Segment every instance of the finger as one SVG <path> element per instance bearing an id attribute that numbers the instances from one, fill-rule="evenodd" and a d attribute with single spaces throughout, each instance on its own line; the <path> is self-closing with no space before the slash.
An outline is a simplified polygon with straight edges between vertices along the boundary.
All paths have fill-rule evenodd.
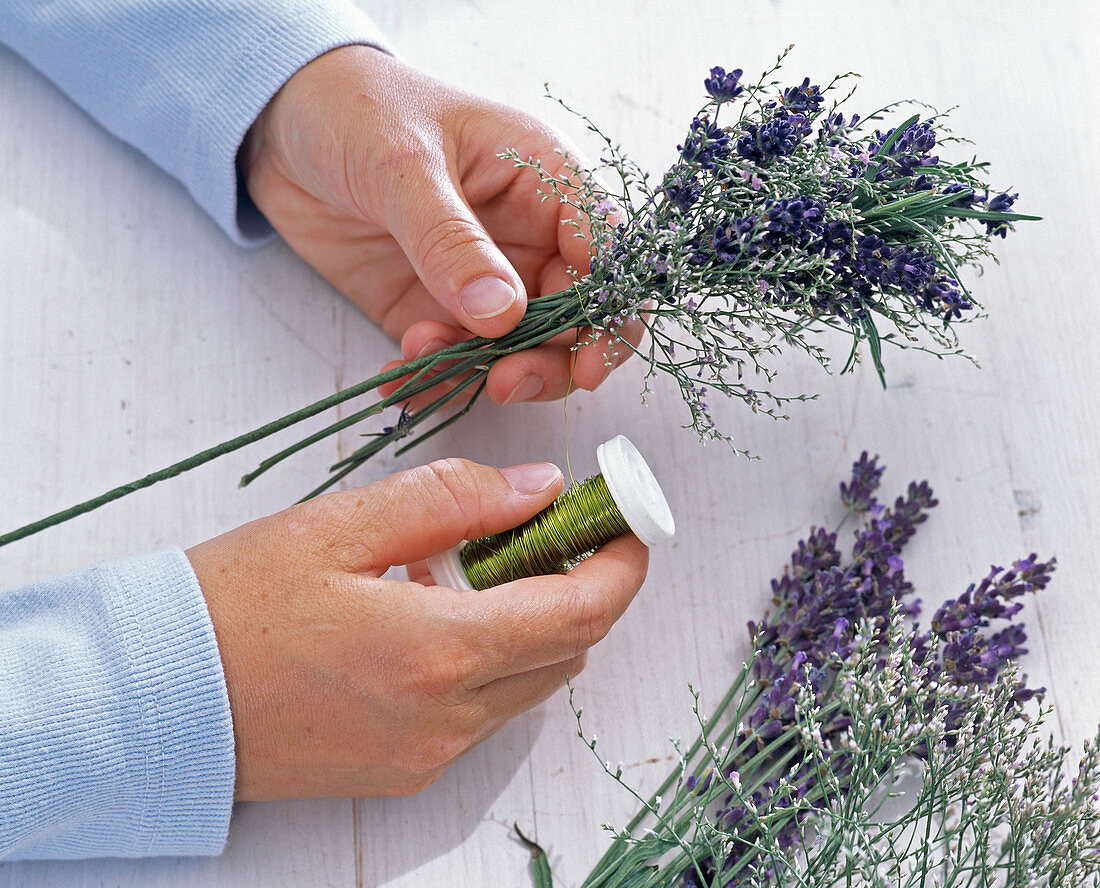
<path id="1" fill-rule="evenodd" d="M 483 209 L 474 201 L 487 228 L 507 252 L 508 244 L 537 244 L 543 248 L 550 246 L 564 267 L 569 267 L 582 276 L 588 273 L 594 238 L 604 238 L 620 224 L 627 221 L 627 216 L 602 182 L 591 183 L 590 164 L 566 137 L 531 119 L 529 136 L 526 140 L 513 138 L 510 142 L 520 156 L 540 163 L 541 175 L 530 169 L 518 171 L 507 192 L 507 200 L 490 202 Z M 540 176 L 554 177 L 564 200 L 545 200 L 546 188 Z M 587 212 L 579 209 L 577 203 L 591 198 L 598 203 Z M 515 223 L 518 218 L 527 219 L 530 224 L 518 229 Z"/>
<path id="2" fill-rule="evenodd" d="M 478 651 L 476 672 L 468 678 L 469 686 L 480 686 L 505 677 L 561 663 L 579 656 L 603 638 L 629 605 L 644 580 L 648 561 L 648 550 L 632 533 L 614 539 L 566 574 L 523 579 L 465 595 L 453 603 L 456 619 L 450 629 L 467 649 Z"/>
<path id="3" fill-rule="evenodd" d="M 558 399 L 576 388 L 595 390 L 613 370 L 627 360 L 637 347 L 644 333 L 644 325 L 636 320 L 627 322 L 615 336 L 604 333 L 595 338 L 591 330 L 581 332 L 571 331 L 544 345 L 506 355 L 493 362 L 487 381 L 486 392 L 493 401 L 500 404 Z M 406 359 L 430 354 L 462 340 L 464 335 L 454 327 L 438 322 L 425 322 L 411 329 L 401 343 Z M 408 377 L 380 387 L 380 393 L 387 397 L 397 389 Z M 431 397 L 438 397 L 444 386 L 454 387 L 456 379 L 440 382 L 440 388 L 431 390 Z M 412 401 L 414 405 L 425 403 L 431 398 L 421 397 Z M 383 371 L 399 366 L 400 362 L 386 364 Z"/>
<path id="4" fill-rule="evenodd" d="M 567 679 L 573 679 L 584 670 L 587 660 L 587 650 L 577 656 L 558 663 L 492 681 L 480 687 L 473 701 L 484 708 L 487 721 L 497 720 L 506 721 L 532 708 L 547 699 L 563 687 Z"/>
<path id="5" fill-rule="evenodd" d="M 368 267 L 353 281 L 344 288 L 345 293 L 369 315 L 376 319 L 386 334 L 399 342 L 410 328 L 420 322 L 442 323 L 454 327 L 454 320 L 446 310 L 426 289 L 410 268 L 408 272 L 414 279 L 399 290 L 391 286 L 388 280 L 379 273 L 379 269 Z M 376 310 L 381 292 L 385 292 L 388 286 L 395 296 L 380 315 Z M 407 262 L 407 258 L 402 255 L 402 261 Z"/>
<path id="6" fill-rule="evenodd" d="M 592 330 L 581 331 L 578 349 L 577 331 L 571 331 L 542 346 L 505 356 L 495 361 L 487 381 L 487 395 L 499 404 L 561 398 L 574 388 L 593 390 L 606 379 L 612 370 L 624 362 L 640 344 L 646 328 L 639 319 L 625 322 L 615 336 L 605 333 L 595 337 Z M 404 358 L 409 360 L 429 354 L 468 338 L 468 334 L 451 325 L 437 321 L 423 321 L 410 328 L 402 339 L 401 347 Z M 400 383 L 394 382 L 381 389 L 383 396 L 392 393 Z M 383 369 L 398 365 L 392 362 Z"/>
<path id="7" fill-rule="evenodd" d="M 487 379 L 486 393 L 495 402 L 503 404 L 527 400 L 544 401 L 563 397 L 575 388 L 594 390 L 612 371 L 630 356 L 644 329 L 639 322 L 628 322 L 621 331 L 622 341 L 606 333 L 593 340 L 591 331 L 581 332 L 579 348 L 575 331 L 571 332 L 572 340 L 565 343 L 558 341 L 503 357 L 494 363 Z"/>
<path id="8" fill-rule="evenodd" d="M 625 322 L 614 335 L 605 332 L 597 335 L 590 329 L 582 338 L 581 347 L 573 352 L 573 362 L 572 375 L 576 386 L 588 390 L 593 390 L 605 380 L 612 370 L 619 366 L 631 356 L 640 343 L 645 330 L 641 320 L 634 320 Z"/>
<path id="9" fill-rule="evenodd" d="M 435 584 L 435 581 L 428 566 L 427 561 L 421 560 L 406 565 L 406 571 L 409 581 L 413 583 L 425 586 L 431 586 Z"/>
<path id="10" fill-rule="evenodd" d="M 386 170 L 390 185 L 384 191 L 385 224 L 402 248 L 427 291 L 465 328 L 479 335 L 498 336 L 513 328 L 524 314 L 527 297 L 522 281 L 456 189 L 442 155 L 434 163 L 419 155 L 391 163 Z"/>
<path id="11" fill-rule="evenodd" d="M 451 324 L 434 320 L 424 320 L 410 326 L 401 339 L 400 347 L 403 358 L 409 360 L 433 353 L 445 347 L 470 338 L 469 334 Z"/>
<path id="12" fill-rule="evenodd" d="M 401 341 L 402 359 L 388 362 L 379 371 L 384 372 L 400 367 L 402 363 L 432 354 L 450 346 L 469 339 L 471 334 L 448 323 L 426 319 L 407 330 Z M 406 404 L 412 409 L 423 407 L 458 386 L 467 375 L 440 380 L 436 386 L 412 397 Z M 413 378 L 413 373 L 380 386 L 377 391 L 384 397 L 388 397 Z M 449 403 L 449 407 L 462 407 L 473 391 Z M 454 364 L 442 359 L 437 367 L 430 368 L 432 375 Z"/>
<path id="13" fill-rule="evenodd" d="M 569 373 L 569 345 L 567 336 L 564 344 L 550 344 L 517 352 L 494 361 L 487 382 L 487 392 L 491 399 L 501 404 L 532 400 L 543 400 L 544 379 L 552 379 L 554 392 L 564 394 L 569 381 L 563 378 Z M 469 338 L 468 334 L 451 325 L 439 322 L 427 321 L 412 326 L 401 340 L 402 358 L 409 360 L 428 355 Z M 380 387 L 379 392 L 384 396 L 390 396 L 409 376 Z M 452 387 L 458 380 L 448 380 L 440 383 L 439 391 L 433 389 L 429 394 L 437 397 L 446 385 Z M 382 367 L 383 372 L 401 364 L 395 360 Z M 427 401 L 422 396 L 414 404 Z"/>
<path id="14" fill-rule="evenodd" d="M 326 528 L 328 550 L 339 556 L 349 570 L 376 576 L 393 566 L 410 564 L 451 548 L 463 540 L 474 539 L 513 528 L 550 504 L 563 488 L 562 472 L 550 463 L 534 463 L 499 469 L 459 459 L 444 459 L 397 474 L 363 488 L 323 495 L 304 504 L 317 512 L 312 516 L 315 527 Z"/>

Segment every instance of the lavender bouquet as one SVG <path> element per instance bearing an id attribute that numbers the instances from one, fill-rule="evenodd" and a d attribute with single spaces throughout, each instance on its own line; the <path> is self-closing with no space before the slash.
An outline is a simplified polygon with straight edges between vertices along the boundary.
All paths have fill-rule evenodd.
<path id="1" fill-rule="evenodd" d="M 551 176 L 538 163 L 509 152 L 504 158 L 540 173 L 547 198 L 559 200 L 577 209 L 577 235 L 592 242 L 591 269 L 566 290 L 532 301 L 520 325 L 500 339 L 474 338 L 409 362 L 150 475 L 0 538 L 1 545 L 231 452 L 351 399 L 397 383 L 396 389 L 263 461 L 241 484 L 247 484 L 274 465 L 319 440 L 391 409 L 398 414 L 333 469 L 309 497 L 326 489 L 392 444 L 401 452 L 458 420 L 482 394 L 487 373 L 497 358 L 588 327 L 609 333 L 617 347 L 635 348 L 617 335 L 627 319 L 639 318 L 649 332 L 647 343 L 636 349 L 646 364 L 646 387 L 658 373 L 672 377 L 683 395 L 693 428 L 704 438 L 729 439 L 714 423 L 708 400 L 716 394 L 744 401 L 752 410 L 779 417 L 788 402 L 810 397 L 771 391 L 777 355 L 794 349 L 830 365 L 820 334 L 837 329 L 852 339 L 842 370 L 851 369 L 866 352 L 884 380 L 883 345 L 921 348 L 939 355 L 960 353 L 954 325 L 977 315 L 978 303 L 962 281 L 960 270 L 992 257 L 989 244 L 1027 216 L 1011 212 L 1017 194 L 992 191 L 984 179 L 986 165 L 974 159 L 947 162 L 937 152 L 962 144 L 946 130 L 944 117 L 927 109 L 882 130 L 895 105 L 862 116 L 842 111 L 852 75 L 841 75 L 822 87 L 806 79 L 787 87 L 775 77 L 786 53 L 756 83 L 743 82 L 743 71 L 713 68 L 704 83 L 708 99 L 692 121 L 671 169 L 655 180 L 582 115 L 606 145 L 600 169 L 619 183 L 614 190 L 601 186 L 593 171 L 573 166 L 568 179 Z M 441 410 L 461 405 L 462 409 L 426 427 Z"/>
<path id="2" fill-rule="evenodd" d="M 902 549 L 935 502 L 927 483 L 910 484 L 906 495 L 886 509 L 874 497 L 883 470 L 864 453 L 840 493 L 847 508 L 865 518 L 846 561 L 837 547 L 837 535 L 817 528 L 799 544 L 782 576 L 772 582 L 774 612 L 750 627 L 755 651 L 709 720 L 700 717 L 701 733 L 663 785 L 647 800 L 627 786 L 642 806 L 583 884 L 585 888 L 741 886 L 1067 886 L 1100 885 L 1100 734 L 1087 744 L 1071 780 L 1067 750 L 1040 741 L 1041 720 L 1026 713 L 1038 691 L 1027 688 L 1012 661 L 1025 651 L 1026 629 L 1012 620 L 1022 608 L 1021 596 L 1045 588 L 1055 564 L 1032 555 L 1006 570 L 994 567 L 987 577 L 938 609 L 925 632 L 911 625 L 919 610 L 901 558 Z M 549 866 L 535 845 L 539 888 L 551 885 Z M 597 740 L 581 731 L 581 711 L 574 707 L 581 736 L 595 753 Z M 601 762 L 609 774 L 622 785 L 622 768 Z"/>

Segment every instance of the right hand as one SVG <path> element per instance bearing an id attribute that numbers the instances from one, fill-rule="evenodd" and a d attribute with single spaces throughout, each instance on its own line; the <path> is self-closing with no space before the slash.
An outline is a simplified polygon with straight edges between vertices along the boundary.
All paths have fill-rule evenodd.
<path id="1" fill-rule="evenodd" d="M 409 794 L 429 785 L 458 757 L 516 715 L 545 699 L 583 668 L 587 650 L 602 638 L 634 597 L 645 576 L 648 550 L 632 535 L 617 538 L 567 574 L 525 579 L 482 591 L 463 592 L 432 585 L 422 560 L 461 542 L 514 527 L 548 505 L 562 489 L 561 472 L 544 462 L 501 470 L 460 460 L 442 460 L 355 490 L 329 493 L 191 548 L 187 551 L 208 604 L 223 662 L 236 735 L 238 800 L 331 796 L 350 797 Z M 409 582 L 380 578 L 393 565 L 411 565 Z"/>
<path id="2" fill-rule="evenodd" d="M 527 114 L 463 92 L 426 76 L 373 47 L 351 45 L 328 51 L 296 72 L 257 118 L 239 155 L 250 197 L 292 248 L 400 342 L 404 359 L 433 352 L 474 335 L 496 338 L 513 329 L 524 315 L 527 300 L 568 288 L 589 266 L 589 244 L 566 222 L 577 218 L 574 210 L 556 200 L 542 200 L 539 175 L 497 157 L 508 148 L 540 161 L 548 173 L 570 181 L 577 154 L 560 133 Z M 595 389 L 632 350 L 589 331 L 570 333 L 496 361 L 487 377 L 486 395 L 497 403 L 560 398 L 573 388 Z M 621 329 L 622 338 L 636 347 L 645 328 L 635 319 Z"/>

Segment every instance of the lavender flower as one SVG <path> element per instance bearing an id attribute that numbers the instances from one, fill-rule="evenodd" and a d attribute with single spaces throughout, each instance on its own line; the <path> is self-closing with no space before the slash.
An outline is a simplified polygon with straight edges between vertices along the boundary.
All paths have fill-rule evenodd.
<path id="1" fill-rule="evenodd" d="M 737 140 L 736 147 L 737 152 L 742 158 L 763 165 L 775 159 L 792 155 L 812 129 L 810 122 L 806 115 L 799 113 L 789 113 L 782 109 L 772 117 L 761 123 L 745 122 L 742 128 L 743 135 Z"/>
<path id="2" fill-rule="evenodd" d="M 824 232 L 823 224 L 826 210 L 825 205 L 814 197 L 800 195 L 789 199 L 785 198 L 767 202 L 761 221 L 764 225 L 763 241 L 775 250 L 786 243 L 805 248 L 812 243 L 822 243 L 821 238 Z"/>
<path id="3" fill-rule="evenodd" d="M 821 142 L 831 147 L 835 147 L 847 144 L 849 134 L 860 123 L 860 114 L 854 114 L 847 120 L 842 112 L 837 111 L 829 115 L 820 122 L 818 137 Z"/>
<path id="4" fill-rule="evenodd" d="M 666 175 L 662 190 L 667 200 L 682 212 L 688 212 L 702 194 L 697 177 L 682 171 L 675 171 Z"/>
<path id="5" fill-rule="evenodd" d="M 816 335 L 839 327 L 853 338 L 846 371 L 866 352 L 885 386 L 884 346 L 917 346 L 938 354 L 962 354 L 954 330 L 979 304 L 964 286 L 961 271 L 990 255 L 989 243 L 1026 217 L 1011 211 L 1018 195 L 993 192 L 984 180 L 985 165 L 974 160 L 942 164 L 938 155 L 941 117 L 918 116 L 870 134 L 859 114 L 845 114 L 832 99 L 843 76 L 819 87 L 807 77 L 784 88 L 771 79 L 778 65 L 754 83 L 744 82 L 742 71 L 714 67 L 705 81 L 707 103 L 695 115 L 671 168 L 652 180 L 606 136 L 603 163 L 623 187 L 609 191 L 589 170 L 575 167 L 559 178 L 515 151 L 501 155 L 541 176 L 544 192 L 576 210 L 578 233 L 591 241 L 591 270 L 557 293 L 531 301 L 519 326 L 499 339 L 473 338 L 395 367 L 246 434 L 1 537 L 3 545 L 235 450 L 354 398 L 387 386 L 394 390 L 271 456 L 241 480 L 245 485 L 281 461 L 317 441 L 392 409 L 402 414 L 394 421 L 377 420 L 381 432 L 365 432 L 363 444 L 331 467 L 330 476 L 306 497 L 331 487 L 391 444 L 408 449 L 454 422 L 483 394 L 489 369 L 501 358 L 578 329 L 599 328 L 617 348 L 638 350 L 646 369 L 645 388 L 658 373 L 678 384 L 692 428 L 703 438 L 731 441 L 715 421 L 712 408 L 720 398 L 738 398 L 755 412 L 782 419 L 789 404 L 812 396 L 774 390 L 779 356 L 800 351 L 827 368 L 831 359 Z M 639 348 L 619 336 L 622 325 L 635 319 L 648 329 L 649 339 Z M 439 421 L 437 413 L 459 409 Z"/>
<path id="6" fill-rule="evenodd" d="M 947 322 L 962 317 L 962 312 L 972 309 L 973 305 L 965 295 L 958 282 L 951 277 L 941 276 L 925 285 L 919 296 L 922 307 L 931 314 L 941 314 Z"/>
<path id="7" fill-rule="evenodd" d="M 885 468 L 877 466 L 877 458 L 870 458 L 867 451 L 863 451 L 859 459 L 853 464 L 851 480 L 840 484 L 841 502 L 852 511 L 864 513 L 882 509 L 875 498 L 875 492 L 878 488 Z"/>
<path id="8" fill-rule="evenodd" d="M 1009 194 L 1001 192 L 987 202 L 987 210 L 996 213 L 1002 213 L 1010 210 L 1018 197 L 1018 193 Z M 1005 221 L 985 221 L 987 235 L 1005 237 L 1010 227 Z"/>
<path id="9" fill-rule="evenodd" d="M 689 134 L 682 145 L 677 146 L 682 159 L 686 164 L 697 166 L 705 170 L 712 170 L 729 155 L 729 134 L 705 116 L 693 118 Z"/>
<path id="10" fill-rule="evenodd" d="M 950 203 L 949 206 L 967 209 L 971 208 L 977 199 L 977 195 L 973 188 L 960 183 L 952 183 L 943 188 L 943 194 L 956 194 L 960 196 Z"/>
<path id="11" fill-rule="evenodd" d="M 927 482 L 914 483 L 887 508 L 876 497 L 884 469 L 864 451 L 840 489 L 842 503 L 865 519 L 853 534 L 849 558 L 842 558 L 835 533 L 816 528 L 798 544 L 785 571 L 772 582 L 774 613 L 749 625 L 755 653 L 685 758 L 683 764 L 656 793 L 665 801 L 642 809 L 585 883 L 585 888 L 627 883 L 639 873 L 662 874 L 644 884 L 687 886 L 742 884 L 785 886 L 788 870 L 799 865 L 813 835 L 839 810 L 853 823 L 871 791 L 907 758 L 934 761 L 936 768 L 962 775 L 974 771 L 966 757 L 985 734 L 1003 736 L 1016 723 L 1029 730 L 1031 723 L 1020 719 L 1022 705 L 1043 691 L 1028 688 L 1016 677 L 1012 661 L 1027 650 L 1025 628 L 1016 622 L 1025 595 L 1045 588 L 1055 564 L 1031 555 L 1005 570 L 994 566 L 986 577 L 937 609 L 929 631 L 906 626 L 921 610 L 905 574 L 901 552 L 936 501 Z M 650 873 L 648 860 L 671 851 L 680 850 Z M 633 834 L 655 812 L 659 821 L 643 836 Z M 1087 775 L 1094 785 L 1100 780 L 1100 757 Z"/>
<path id="12" fill-rule="evenodd" d="M 717 226 L 712 236 L 711 243 L 715 258 L 722 262 L 733 263 L 751 259 L 760 252 L 760 244 L 757 237 L 760 220 L 755 216 L 733 219 L 727 224 Z"/>
<path id="13" fill-rule="evenodd" d="M 912 176 L 918 168 L 936 166 L 940 159 L 928 153 L 936 146 L 936 133 L 932 121 L 919 122 L 913 121 L 899 130 L 891 129 L 884 133 L 876 132 L 870 143 L 871 153 L 880 155 L 881 161 L 875 173 L 875 181 L 885 181 Z"/>
<path id="14" fill-rule="evenodd" d="M 789 111 L 816 113 L 821 107 L 825 99 L 818 85 L 810 85 L 810 78 L 806 77 L 799 86 L 785 88 L 782 93 L 780 104 Z"/>
<path id="15" fill-rule="evenodd" d="M 738 97 L 720 96 L 724 73 L 716 69 L 707 83 L 713 100 L 695 117 L 677 163 L 665 174 L 661 190 L 649 191 L 644 174 L 636 175 L 638 195 L 620 194 L 620 204 L 631 207 L 632 221 L 606 238 L 618 248 L 596 251 L 590 281 L 601 281 L 601 313 L 589 315 L 598 323 L 615 314 L 614 305 L 636 305 L 639 293 L 654 294 L 657 308 L 646 316 L 652 340 L 644 355 L 652 372 L 661 371 L 677 379 L 694 427 L 704 437 L 724 438 L 696 391 L 702 380 L 713 395 L 741 398 L 753 409 L 776 417 L 791 399 L 745 378 L 746 368 L 770 383 L 776 374 L 765 360 L 783 348 L 800 347 L 825 364 L 829 358 L 803 335 L 817 325 L 846 327 L 858 343 L 866 341 L 873 364 L 885 383 L 882 343 L 904 346 L 922 331 L 933 339 L 932 350 L 959 353 L 951 326 L 978 305 L 959 280 L 957 269 L 974 262 L 985 249 L 954 230 L 994 211 L 973 206 L 981 167 L 972 163 L 942 165 L 936 153 L 939 119 L 911 119 L 896 127 L 869 134 L 861 132 L 859 115 L 824 109 L 824 100 L 837 81 L 822 88 L 806 79 L 775 94 L 764 82 L 748 86 L 737 74 Z M 645 274 L 641 255 L 650 256 L 657 240 L 665 263 L 660 277 Z M 716 118 L 729 107 L 740 112 L 738 120 L 721 128 Z M 896 333 L 879 331 L 883 322 L 896 328 Z"/>
<path id="16" fill-rule="evenodd" d="M 745 88 L 738 83 L 743 73 L 742 69 L 736 69 L 727 73 L 723 68 L 715 66 L 711 69 L 709 77 L 704 80 L 704 86 L 707 92 L 715 99 L 721 102 L 731 101 L 741 95 Z"/>

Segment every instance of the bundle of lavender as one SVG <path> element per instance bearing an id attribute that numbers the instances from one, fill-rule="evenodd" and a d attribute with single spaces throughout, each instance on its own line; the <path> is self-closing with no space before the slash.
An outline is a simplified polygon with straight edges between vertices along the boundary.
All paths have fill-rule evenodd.
<path id="1" fill-rule="evenodd" d="M 900 551 L 935 503 L 927 483 L 914 484 L 887 509 L 874 496 L 883 470 L 864 453 L 840 493 L 848 509 L 865 517 L 846 561 L 833 534 L 817 529 L 799 544 L 783 574 L 772 583 L 775 612 L 750 627 L 755 651 L 710 719 L 700 718 L 701 734 L 654 796 L 644 799 L 622 781 L 622 770 L 602 761 L 607 772 L 639 799 L 642 807 L 583 884 L 584 888 L 742 886 L 999 886 L 1100 886 L 1100 735 L 1087 743 L 1072 780 L 1068 750 L 1039 739 L 1043 714 L 1030 719 L 1025 711 L 1038 692 L 1026 687 L 1013 661 L 1025 651 L 1025 627 L 1012 621 L 1022 607 L 1021 596 L 1046 587 L 1055 563 L 1031 556 L 990 574 L 936 611 L 926 632 L 912 626 L 920 606 L 905 575 Z M 545 856 L 537 857 L 539 888 L 552 884 Z M 579 732 L 594 753 L 597 741 Z"/>
<path id="2" fill-rule="evenodd" d="M 647 381 L 659 372 L 676 380 L 690 413 L 690 425 L 704 438 L 729 439 L 712 421 L 708 392 L 741 399 L 755 411 L 780 416 L 786 403 L 809 396 L 772 393 L 773 359 L 784 350 L 803 351 L 827 366 L 830 359 L 816 336 L 832 327 L 852 335 L 845 371 L 859 360 L 863 343 L 881 377 L 883 343 L 926 349 L 940 355 L 960 352 L 953 325 L 975 315 L 978 304 L 961 280 L 960 269 L 993 257 L 988 244 L 1027 216 L 1010 212 L 1017 194 L 993 193 L 984 179 L 985 165 L 975 159 L 946 162 L 935 153 L 946 143 L 958 147 L 939 114 L 915 115 L 884 130 L 871 127 L 896 109 L 891 106 L 862 117 L 839 110 L 852 93 L 842 88 L 851 75 L 839 76 L 822 88 L 808 80 L 786 88 L 775 77 L 786 53 L 755 84 L 742 83 L 742 72 L 713 68 L 703 83 L 709 97 L 692 122 L 671 168 L 656 182 L 588 121 L 607 146 L 600 170 L 618 180 L 617 189 L 605 189 L 591 170 L 572 167 L 569 179 L 552 177 L 537 163 L 510 153 L 504 157 L 540 173 L 548 199 L 558 199 L 577 210 L 577 235 L 592 240 L 591 270 L 562 292 L 533 300 L 519 326 L 500 339 L 473 338 L 391 369 L 266 425 L 39 522 L 0 537 L 0 546 L 240 448 L 351 399 L 395 385 L 391 392 L 269 458 L 241 481 L 245 485 L 296 451 L 392 408 L 398 416 L 332 469 L 328 479 L 307 496 L 322 492 L 389 445 L 404 441 L 400 453 L 460 418 L 481 395 L 489 369 L 499 357 L 541 344 L 563 333 L 594 327 L 623 348 L 635 348 L 617 335 L 626 320 L 639 318 L 649 332 L 648 344 L 636 349 L 647 364 Z M 422 430 L 440 410 L 462 404 L 465 408 Z"/>

